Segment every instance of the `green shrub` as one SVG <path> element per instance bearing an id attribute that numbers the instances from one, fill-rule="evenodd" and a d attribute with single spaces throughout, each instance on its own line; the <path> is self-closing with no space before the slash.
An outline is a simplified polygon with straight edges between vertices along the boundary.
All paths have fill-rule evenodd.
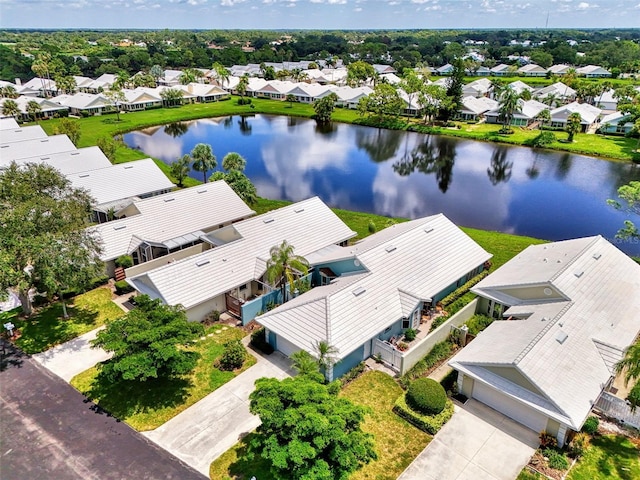
<path id="1" fill-rule="evenodd" d="M 473 286 L 479 282 L 489 274 L 489 270 L 483 270 L 482 272 L 474 277 L 463 285 L 452 292 L 441 300 L 442 305 L 447 309 L 448 304 L 449 305 L 459 298 L 466 294 Z"/>
<path id="2" fill-rule="evenodd" d="M 237 104 L 240 105 L 249 105 L 252 103 L 252 99 L 248 97 L 242 97 L 237 100 Z"/>
<path id="3" fill-rule="evenodd" d="M 549 467 L 558 470 L 567 470 L 569 466 L 569 462 L 567 458 L 563 454 L 556 450 L 549 448 L 542 450 L 543 456 L 547 458 Z"/>
<path id="4" fill-rule="evenodd" d="M 531 146 L 541 148 L 546 147 L 550 145 L 557 140 L 555 136 L 551 131 L 543 131 L 537 135 L 531 142 Z"/>
<path id="5" fill-rule="evenodd" d="M 133 264 L 133 258 L 129 255 L 122 255 L 115 260 L 115 266 L 125 268 L 129 268 L 134 265 Z"/>
<path id="6" fill-rule="evenodd" d="M 414 340 L 416 338 L 417 334 L 416 330 L 409 328 L 404 333 L 404 337 L 406 341 L 410 342 Z"/>
<path id="7" fill-rule="evenodd" d="M 404 375 L 400 379 L 400 384 L 405 388 L 407 388 L 410 382 L 415 379 L 425 375 L 429 370 L 443 360 L 450 356 L 454 349 L 454 344 L 448 340 L 438 343 L 418 362 Z"/>
<path id="8" fill-rule="evenodd" d="M 346 386 L 348 384 L 352 381 L 356 379 L 366 370 L 366 365 L 363 361 L 353 368 L 340 378 L 340 380 L 342 387 Z"/>
<path id="9" fill-rule="evenodd" d="M 457 385 L 458 372 L 455 370 L 451 370 L 440 382 L 440 383 L 447 393 L 447 396 L 455 396 L 458 392 L 458 383 Z"/>
<path id="10" fill-rule="evenodd" d="M 597 432 L 599 424 L 599 420 L 598 417 L 592 416 L 585 421 L 585 422 L 581 430 L 581 431 L 591 435 L 595 434 Z"/>
<path id="11" fill-rule="evenodd" d="M 640 381 L 638 381 L 632 388 L 626 398 L 626 400 L 630 403 L 630 407 L 633 413 L 636 409 L 640 404 Z"/>
<path id="12" fill-rule="evenodd" d="M 588 445 L 589 441 L 589 435 L 583 432 L 581 432 L 576 434 L 572 440 L 569 445 L 569 451 L 571 455 L 575 458 L 581 457 L 584 453 Z"/>
<path id="13" fill-rule="evenodd" d="M 447 401 L 442 411 L 436 415 L 424 415 L 416 412 L 409 407 L 406 402 L 405 396 L 404 394 L 399 397 L 395 403 L 393 410 L 396 414 L 403 418 L 421 430 L 433 435 L 435 435 L 449 419 L 450 419 L 454 412 L 454 407 L 452 402 L 448 400 Z"/>
<path id="14" fill-rule="evenodd" d="M 219 361 L 219 368 L 222 370 L 231 371 L 242 367 L 243 364 L 246 357 L 246 351 L 240 340 L 232 340 L 234 341 L 228 342 L 224 345 L 224 351 Z"/>
<path id="15" fill-rule="evenodd" d="M 268 355 L 273 354 L 274 349 L 267 341 L 264 328 L 260 328 L 251 334 L 251 340 L 250 342 L 251 346 L 264 353 Z"/>
<path id="16" fill-rule="evenodd" d="M 441 412 L 445 407 L 447 399 L 445 389 L 436 381 L 429 378 L 419 378 L 411 383 L 406 394 L 406 402 L 411 408 L 421 413 L 429 415 L 435 415 Z"/>
<path id="17" fill-rule="evenodd" d="M 116 294 L 119 295 L 123 295 L 134 291 L 134 288 L 125 281 L 127 280 L 123 280 L 115 282 L 115 286 Z"/>
<path id="18" fill-rule="evenodd" d="M 550 434 L 545 431 L 544 431 L 540 433 L 539 438 L 540 446 L 543 448 L 549 448 L 549 447 L 553 448 L 557 447 L 557 441 L 556 437 L 551 434 Z"/>
<path id="19" fill-rule="evenodd" d="M 484 315 L 480 314 L 476 314 L 467 321 L 466 324 L 469 329 L 469 333 L 472 335 L 476 335 L 482 331 L 486 328 L 493 322 L 494 318 Z"/>
<path id="20" fill-rule="evenodd" d="M 368 232 L 371 234 L 375 233 L 377 229 L 375 224 L 371 219 L 368 224 Z"/>
<path id="21" fill-rule="evenodd" d="M 220 312 L 217 310 L 213 310 L 206 315 L 203 320 L 203 323 L 208 324 L 217 322 L 220 318 Z"/>

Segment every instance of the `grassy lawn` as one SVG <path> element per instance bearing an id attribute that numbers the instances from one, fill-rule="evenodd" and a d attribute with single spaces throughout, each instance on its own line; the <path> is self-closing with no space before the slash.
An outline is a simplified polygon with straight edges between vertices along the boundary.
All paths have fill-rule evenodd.
<path id="1" fill-rule="evenodd" d="M 255 358 L 251 356 L 246 360 L 242 370 L 235 372 L 228 372 L 215 369 L 213 364 L 223 353 L 223 344 L 231 340 L 243 338 L 244 334 L 241 330 L 231 327 L 224 330 L 222 325 L 216 325 L 207 329 L 207 338 L 195 343 L 192 348 L 200 353 L 201 357 L 194 371 L 189 375 L 181 378 L 169 380 L 140 382 L 118 382 L 114 384 L 100 381 L 97 377 L 98 370 L 94 367 L 81 373 L 72 379 L 70 383 L 102 408 L 139 431 L 153 430 L 218 388 L 255 363 Z"/>
<path id="2" fill-rule="evenodd" d="M 181 121 L 186 121 L 211 117 L 242 114 L 256 114 L 261 113 L 304 117 L 311 118 L 315 112 L 310 104 L 295 103 L 291 105 L 287 102 L 254 98 L 251 105 L 237 106 L 235 96 L 231 100 L 204 104 L 192 104 L 171 108 L 156 109 L 138 112 L 123 113 L 118 123 L 114 114 L 79 119 L 82 133 L 79 144 L 82 147 L 95 145 L 98 138 L 105 136 L 113 136 L 134 130 Z M 595 135 L 577 134 L 573 143 L 554 142 L 550 149 L 600 156 L 613 159 L 630 161 L 634 156 L 632 152 L 636 144 L 636 140 L 631 138 Z M 497 133 L 501 125 L 467 124 L 462 121 L 460 129 L 442 128 L 430 128 L 432 133 L 472 139 L 520 145 L 527 145 L 540 132 L 514 128 L 515 134 L 506 136 Z M 357 123 L 363 120 L 355 110 L 337 108 L 332 115 L 335 121 L 347 123 Z M 148 157 L 143 152 L 125 147 L 120 147 L 117 152 L 116 164 Z M 39 122 L 48 134 L 53 135 L 58 119 Z M 415 119 L 401 118 L 401 128 L 412 126 L 420 128 L 419 120 Z M 157 161 L 158 165 L 168 174 L 168 169 L 163 162 Z M 566 132 L 555 132 L 559 139 L 566 138 Z M 187 186 L 198 183 L 190 179 L 186 182 Z"/>
<path id="3" fill-rule="evenodd" d="M 382 372 L 372 371 L 364 374 L 346 387 L 340 394 L 355 403 L 369 408 L 370 412 L 365 418 L 363 430 L 374 435 L 375 447 L 379 459 L 367 465 L 351 476 L 351 480 L 395 480 L 430 441 L 431 437 L 408 423 L 392 412 L 393 404 L 403 391 L 392 378 Z M 210 469 L 211 480 L 229 479 L 248 480 L 254 475 L 260 480 L 272 480 L 267 464 L 258 458 L 252 461 L 244 459 L 248 440 L 252 437 L 248 436 L 212 463 Z"/>
<path id="4" fill-rule="evenodd" d="M 111 290 L 106 287 L 100 287 L 80 295 L 68 301 L 67 308 L 70 318 L 65 320 L 63 316 L 62 304 L 58 302 L 43 307 L 29 319 L 18 318 L 19 309 L 5 315 L 7 320 L 11 320 L 20 329 L 22 336 L 14 343 L 28 354 L 38 353 L 65 342 L 101 326 L 123 315 L 123 311 L 111 301 Z"/>
<path id="5" fill-rule="evenodd" d="M 604 435 L 593 438 L 590 445 L 583 456 L 569 473 L 568 480 L 632 480 L 640 478 L 640 451 L 627 437 L 614 435 Z"/>

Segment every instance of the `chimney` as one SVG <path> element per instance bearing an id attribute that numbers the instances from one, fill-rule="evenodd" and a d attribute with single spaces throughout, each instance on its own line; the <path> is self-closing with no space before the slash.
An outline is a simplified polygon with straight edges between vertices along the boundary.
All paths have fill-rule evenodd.
<path id="1" fill-rule="evenodd" d="M 15 78 L 15 85 L 18 86 L 22 86 L 21 80 L 19 78 Z"/>

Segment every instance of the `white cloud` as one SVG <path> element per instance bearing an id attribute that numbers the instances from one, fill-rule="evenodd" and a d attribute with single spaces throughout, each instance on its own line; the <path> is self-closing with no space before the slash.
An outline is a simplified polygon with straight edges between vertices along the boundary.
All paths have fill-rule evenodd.
<path id="1" fill-rule="evenodd" d="M 361 12 L 363 9 L 361 7 L 357 7 L 356 9 L 355 7 L 353 11 L 356 12 Z"/>
<path id="2" fill-rule="evenodd" d="M 221 0 L 221 5 L 227 7 L 231 7 L 237 4 L 245 2 L 247 0 Z"/>

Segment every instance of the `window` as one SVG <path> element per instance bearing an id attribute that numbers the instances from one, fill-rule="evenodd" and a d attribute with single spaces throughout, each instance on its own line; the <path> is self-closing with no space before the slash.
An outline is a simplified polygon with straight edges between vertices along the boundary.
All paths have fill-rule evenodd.
<path id="1" fill-rule="evenodd" d="M 402 327 L 403 329 L 407 329 L 410 328 L 410 319 L 408 318 L 403 318 L 402 321 Z"/>
<path id="2" fill-rule="evenodd" d="M 239 288 L 240 291 L 246 290 L 247 288 L 247 284 L 243 284 L 245 285 L 241 285 Z"/>

